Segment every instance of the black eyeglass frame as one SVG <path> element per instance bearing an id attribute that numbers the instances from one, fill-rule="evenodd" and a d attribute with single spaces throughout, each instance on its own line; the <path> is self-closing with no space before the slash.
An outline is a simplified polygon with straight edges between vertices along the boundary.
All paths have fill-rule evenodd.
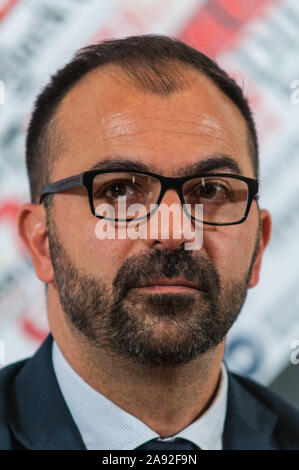
<path id="1" fill-rule="evenodd" d="M 238 221 L 227 223 L 217 223 L 201 221 L 203 224 L 222 226 L 239 224 L 244 222 L 248 216 L 253 200 L 258 200 L 258 195 L 259 181 L 255 179 L 229 173 L 204 173 L 196 174 L 180 177 L 167 177 L 153 173 L 139 170 L 106 169 L 104 170 L 98 170 L 86 171 L 76 175 L 59 180 L 44 187 L 40 194 L 40 205 L 43 201 L 44 197 L 51 194 L 55 194 L 78 187 L 85 186 L 87 190 L 90 208 L 93 216 L 103 219 L 107 217 L 95 214 L 92 189 L 93 185 L 93 180 L 98 174 L 111 173 L 134 173 L 152 177 L 160 181 L 161 187 L 160 194 L 157 202 L 154 204 L 158 205 L 144 217 L 140 217 L 139 219 L 144 219 L 150 217 L 157 209 L 163 198 L 166 191 L 170 189 L 175 189 L 180 199 L 184 211 L 185 203 L 182 189 L 184 182 L 201 177 L 228 177 L 244 181 L 248 187 L 248 196 L 246 209 L 242 218 Z M 188 212 L 184 212 L 193 220 L 198 220 Z M 126 219 L 129 223 L 132 219 Z M 116 221 L 125 221 L 116 219 Z M 139 220 L 136 217 L 134 220 Z"/>

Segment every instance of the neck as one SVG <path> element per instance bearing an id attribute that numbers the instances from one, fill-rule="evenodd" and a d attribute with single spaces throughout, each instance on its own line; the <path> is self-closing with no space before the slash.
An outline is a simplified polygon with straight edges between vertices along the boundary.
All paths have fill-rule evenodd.
<path id="1" fill-rule="evenodd" d="M 224 341 L 215 348 L 208 351 L 187 364 L 175 366 L 148 368 L 126 358 L 116 358 L 90 346 L 82 336 L 72 331 L 65 321 L 64 316 L 60 316 L 59 322 L 49 322 L 53 336 L 62 353 L 73 369 L 92 387 L 117 405 L 143 422 L 163 438 L 169 437 L 179 432 L 204 413 L 212 402 L 216 392 L 220 376 L 220 368 L 225 346 Z"/>

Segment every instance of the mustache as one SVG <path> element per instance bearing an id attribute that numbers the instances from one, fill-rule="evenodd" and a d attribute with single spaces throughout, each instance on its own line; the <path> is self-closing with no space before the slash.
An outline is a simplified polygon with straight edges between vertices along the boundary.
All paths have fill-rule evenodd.
<path id="1" fill-rule="evenodd" d="M 213 295 L 217 295 L 220 291 L 220 277 L 216 269 L 208 258 L 201 254 L 192 255 L 192 252 L 183 248 L 185 247 L 179 247 L 173 250 L 168 250 L 162 249 L 131 256 L 122 265 L 113 281 L 113 289 L 117 292 L 119 297 L 125 296 L 130 289 L 142 286 L 159 279 L 164 278 L 172 279 L 178 277 L 195 284 L 197 288 L 208 293 L 213 292 Z"/>

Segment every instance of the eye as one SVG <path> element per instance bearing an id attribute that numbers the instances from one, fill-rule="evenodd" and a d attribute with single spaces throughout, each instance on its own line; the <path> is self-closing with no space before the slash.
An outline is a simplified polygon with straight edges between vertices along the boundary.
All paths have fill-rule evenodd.
<path id="1" fill-rule="evenodd" d="M 103 189 L 102 193 L 105 197 L 109 198 L 116 199 L 123 197 L 125 197 L 129 198 L 136 194 L 137 192 L 135 187 L 134 187 L 130 184 L 126 182 L 115 182 L 108 185 Z"/>
<path id="2" fill-rule="evenodd" d="M 206 202 L 220 203 L 224 203 L 228 201 L 232 201 L 233 197 L 233 190 L 230 189 L 226 183 L 219 181 L 208 181 L 203 179 L 200 183 L 194 186 L 192 193 L 192 197 L 197 200 L 203 200 Z"/>
<path id="3" fill-rule="evenodd" d="M 143 202 L 144 196 L 144 191 L 141 182 L 136 180 L 134 175 L 129 178 L 123 179 L 125 178 L 118 179 L 114 178 L 104 182 L 99 178 L 94 181 L 93 191 L 93 195 L 95 203 L 97 204 L 101 202 L 105 203 L 109 203 L 113 204 L 116 203 L 125 202 L 131 204 L 139 202 Z"/>
<path id="4" fill-rule="evenodd" d="M 222 185 L 218 183 L 208 183 L 204 185 L 203 185 L 199 188 L 199 192 L 200 196 L 205 198 L 208 199 L 222 198 L 226 197 L 227 193 L 227 189 Z"/>

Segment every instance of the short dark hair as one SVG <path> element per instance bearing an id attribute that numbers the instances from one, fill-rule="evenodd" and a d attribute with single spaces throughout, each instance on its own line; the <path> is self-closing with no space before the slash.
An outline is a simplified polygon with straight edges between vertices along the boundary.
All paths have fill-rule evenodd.
<path id="1" fill-rule="evenodd" d="M 134 81 L 135 85 L 145 91 L 161 95 L 166 95 L 184 88 L 184 82 L 183 69 L 187 67 L 195 69 L 207 77 L 239 108 L 247 123 L 249 151 L 252 161 L 255 176 L 258 177 L 259 170 L 258 153 L 258 143 L 254 120 L 246 98 L 242 90 L 234 80 L 211 59 L 202 53 L 176 39 L 158 35 L 143 35 L 107 41 L 101 43 L 90 45 L 79 50 L 71 61 L 52 76 L 50 82 L 37 97 L 27 133 L 26 146 L 26 162 L 32 202 L 39 203 L 39 194 L 43 186 L 49 183 L 52 165 L 59 153 L 60 141 L 59 134 L 54 117 L 57 109 L 61 101 L 65 96 L 88 72 L 101 66 L 112 64 L 121 67 L 128 77 Z"/>

